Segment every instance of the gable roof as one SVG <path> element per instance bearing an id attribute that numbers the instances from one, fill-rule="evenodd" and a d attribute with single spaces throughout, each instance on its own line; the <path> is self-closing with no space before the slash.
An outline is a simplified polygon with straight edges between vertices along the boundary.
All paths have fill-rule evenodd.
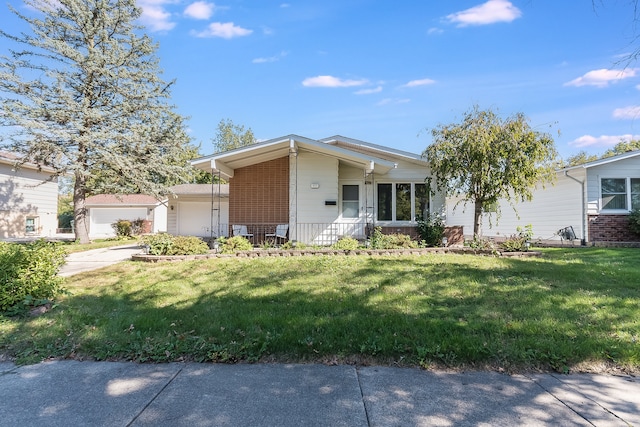
<path id="1" fill-rule="evenodd" d="M 332 145 L 334 145 L 360 152 L 375 153 L 379 156 L 395 158 L 421 164 L 426 164 L 429 162 L 421 155 L 393 148 L 375 144 L 339 135 L 337 135 L 330 137 L 321 139 L 322 142 Z"/>
<path id="2" fill-rule="evenodd" d="M 158 205 L 160 203 L 155 197 L 141 194 L 127 194 L 123 195 L 109 194 L 103 194 L 99 195 L 94 195 L 86 198 L 86 206 L 118 206 L 122 207 L 127 206 L 133 207 L 134 206 L 139 206 L 150 207 Z"/>
<path id="3" fill-rule="evenodd" d="M 381 149 L 376 152 L 364 152 L 342 147 L 337 144 L 331 144 L 321 140 L 315 140 L 297 135 L 292 134 L 242 147 L 236 149 L 199 158 L 191 161 L 192 165 L 199 169 L 216 173 L 229 177 L 233 177 L 235 169 L 280 158 L 299 151 L 312 152 L 331 156 L 351 165 L 364 168 L 369 171 L 383 174 L 396 167 L 398 163 L 381 157 L 384 153 Z"/>
<path id="4" fill-rule="evenodd" d="M 623 160 L 640 156 L 640 150 L 626 152 L 615 156 L 608 157 L 585 163 L 580 165 L 568 167 L 559 170 L 561 171 L 567 171 L 579 169 L 586 169 L 611 163 Z"/>

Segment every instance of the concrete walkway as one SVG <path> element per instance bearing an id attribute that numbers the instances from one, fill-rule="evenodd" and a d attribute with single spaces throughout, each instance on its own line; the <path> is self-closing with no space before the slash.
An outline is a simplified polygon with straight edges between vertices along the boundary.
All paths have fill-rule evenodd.
<path id="1" fill-rule="evenodd" d="M 97 249 L 69 254 L 66 259 L 66 262 L 60 270 L 59 275 L 65 277 L 71 276 L 78 273 L 93 270 L 114 264 L 123 261 L 131 259 L 131 256 L 142 252 L 142 249 L 136 244 L 128 243 L 130 244 L 107 248 Z"/>
<path id="2" fill-rule="evenodd" d="M 404 368 L 281 364 L 227 365 L 187 363 L 145 364 L 102 362 L 55 361 L 19 367 L 9 363 L 0 363 L 0 426 L 293 426 L 534 426 L 619 426 L 640 425 L 640 380 L 634 377 L 584 374 L 564 375 L 543 374 L 510 376 L 492 372 L 446 373 Z"/>

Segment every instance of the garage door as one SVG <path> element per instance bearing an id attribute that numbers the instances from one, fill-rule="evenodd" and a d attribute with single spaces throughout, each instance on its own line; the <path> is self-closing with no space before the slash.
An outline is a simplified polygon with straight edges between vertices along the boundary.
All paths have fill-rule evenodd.
<path id="1" fill-rule="evenodd" d="M 187 202 L 183 203 L 178 203 L 178 235 L 191 236 L 208 237 L 210 234 L 211 220 L 211 202 Z"/>
<path id="2" fill-rule="evenodd" d="M 111 225 L 121 219 L 126 220 L 146 219 L 147 215 L 147 208 L 110 208 L 90 208 L 90 233 L 91 238 L 102 238 L 115 236 L 115 233 Z"/>

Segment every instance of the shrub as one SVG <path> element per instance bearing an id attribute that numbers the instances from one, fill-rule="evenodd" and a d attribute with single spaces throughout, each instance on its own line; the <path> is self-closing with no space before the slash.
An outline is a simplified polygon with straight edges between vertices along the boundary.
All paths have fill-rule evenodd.
<path id="1" fill-rule="evenodd" d="M 52 300 L 62 292 L 63 278 L 58 276 L 59 269 L 64 264 L 66 252 L 61 246 L 42 240 L 27 244 L 15 244 L 0 242 L 0 311 L 19 312 L 31 306 L 43 304 Z"/>
<path id="2" fill-rule="evenodd" d="M 136 236 L 141 234 L 143 230 L 145 220 L 139 218 L 133 221 L 127 220 L 119 220 L 112 224 L 112 229 L 113 228 L 115 232 L 117 237 L 129 237 Z"/>
<path id="3" fill-rule="evenodd" d="M 440 246 L 442 243 L 442 239 L 444 235 L 445 227 L 442 217 L 438 213 L 433 213 L 425 220 L 421 220 L 417 222 L 417 227 L 421 240 L 424 241 L 426 246 Z"/>
<path id="4" fill-rule="evenodd" d="M 386 235 L 382 233 L 381 229 L 378 225 L 374 230 L 370 238 L 370 247 L 373 249 L 389 249 L 410 248 L 414 248 L 418 246 L 417 242 L 411 240 L 410 236 L 403 234 L 392 234 Z"/>
<path id="5" fill-rule="evenodd" d="M 143 236 L 140 240 L 141 245 L 148 247 L 148 253 L 152 255 L 182 255 L 205 254 L 209 252 L 209 248 L 206 242 L 195 236 L 176 236 L 166 233 L 159 233 L 157 234 Z"/>
<path id="6" fill-rule="evenodd" d="M 354 250 L 358 248 L 359 247 L 359 243 L 356 239 L 346 236 L 348 237 L 343 237 L 341 238 L 335 243 L 332 246 L 333 249 L 342 250 Z"/>
<path id="7" fill-rule="evenodd" d="M 175 236 L 173 240 L 173 245 L 171 246 L 169 255 L 182 255 L 205 254 L 209 252 L 209 247 L 206 242 L 199 238 L 194 236 Z"/>
<path id="8" fill-rule="evenodd" d="M 470 248 L 480 250 L 495 250 L 494 242 L 486 238 L 481 237 L 476 235 L 472 240 L 464 242 L 464 245 Z"/>
<path id="9" fill-rule="evenodd" d="M 219 237 L 218 240 L 222 253 L 234 253 L 240 251 L 245 251 L 252 250 L 253 246 L 250 241 L 246 238 L 242 236 L 234 236 L 230 238 Z"/>
<path id="10" fill-rule="evenodd" d="M 501 247 L 505 252 L 509 252 L 526 251 L 528 248 L 526 243 L 532 238 L 533 234 L 532 230 L 532 226 L 530 224 L 524 227 L 517 227 L 517 233 L 509 237 L 506 241 L 502 242 Z"/>
<path id="11" fill-rule="evenodd" d="M 629 222 L 629 227 L 631 231 L 635 233 L 640 235 L 640 209 L 634 209 L 630 214 L 628 218 Z"/>

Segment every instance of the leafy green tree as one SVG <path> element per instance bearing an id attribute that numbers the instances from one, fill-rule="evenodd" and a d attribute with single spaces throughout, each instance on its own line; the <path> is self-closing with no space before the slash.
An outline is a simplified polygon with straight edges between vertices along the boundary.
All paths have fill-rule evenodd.
<path id="1" fill-rule="evenodd" d="M 214 149 L 215 152 L 222 152 L 257 143 L 251 128 L 245 129 L 243 125 L 235 125 L 231 119 L 223 119 L 219 122 L 216 133 L 213 139 Z"/>
<path id="2" fill-rule="evenodd" d="M 583 150 L 573 155 L 568 157 L 564 163 L 564 167 L 568 167 L 575 166 L 587 163 L 598 159 L 598 155 L 589 154 Z"/>
<path id="3" fill-rule="evenodd" d="M 10 7 L 11 11 L 30 25 L 30 32 L 14 36 L 0 30 L 0 35 L 13 42 L 16 47 L 0 59 L 0 124 L 14 131 L 5 143 L 11 151 L 21 154 L 23 161 L 34 161 L 53 167 L 58 175 L 72 175 L 74 180 L 73 198 L 76 238 L 83 242 L 89 242 L 85 202 L 86 196 L 97 191 L 122 192 L 132 191 L 159 196 L 166 191 L 167 183 L 183 179 L 184 166 L 180 160 L 189 141 L 184 129 L 184 119 L 168 104 L 171 84 L 162 80 L 156 53 L 157 47 L 135 22 L 141 13 L 134 0 L 25 0 L 26 14 Z M 93 173 L 101 173 L 104 179 L 99 181 L 90 179 Z"/>
<path id="4" fill-rule="evenodd" d="M 492 110 L 482 110 L 476 105 L 464 115 L 462 122 L 445 125 L 440 125 L 432 130 L 433 142 L 423 153 L 429 161 L 437 188 L 450 196 L 461 196 L 464 204 L 474 202 L 474 236 L 481 236 L 482 222 L 482 215 L 486 206 L 497 205 L 498 200 L 502 198 L 507 199 L 515 209 L 514 202 L 518 200 L 531 200 L 533 190 L 538 182 L 551 181 L 556 152 L 553 139 L 549 134 L 532 130 L 525 116 L 521 112 L 503 120 Z"/>
<path id="5" fill-rule="evenodd" d="M 611 148 L 605 151 L 601 157 L 601 158 L 605 158 L 610 157 L 632 151 L 640 150 L 640 140 L 632 140 L 630 141 L 621 141 Z"/>

